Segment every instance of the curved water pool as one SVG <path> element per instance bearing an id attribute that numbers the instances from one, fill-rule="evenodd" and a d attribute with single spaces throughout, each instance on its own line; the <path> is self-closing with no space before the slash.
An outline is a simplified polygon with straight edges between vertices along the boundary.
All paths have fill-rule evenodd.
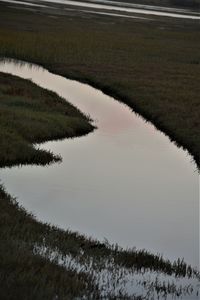
<path id="1" fill-rule="evenodd" d="M 42 87 L 52 90 L 66 99 L 85 113 L 90 115 L 97 127 L 95 131 L 83 137 L 50 142 L 40 145 L 44 149 L 48 149 L 62 156 L 64 162 L 46 167 L 28 166 L 1 169 L 0 176 L 9 193 L 17 197 L 20 204 L 35 215 L 40 220 L 57 225 L 62 228 L 69 228 L 99 239 L 107 238 L 110 242 L 117 243 L 124 247 L 131 247 L 144 248 L 155 253 L 160 253 L 171 259 L 181 257 L 194 266 L 199 266 L 199 177 L 196 166 L 189 154 L 171 142 L 166 136 L 133 112 L 125 105 L 87 85 L 55 75 L 40 67 L 26 63 L 7 61 L 0 63 L 0 71 L 16 75 L 31 80 Z"/>

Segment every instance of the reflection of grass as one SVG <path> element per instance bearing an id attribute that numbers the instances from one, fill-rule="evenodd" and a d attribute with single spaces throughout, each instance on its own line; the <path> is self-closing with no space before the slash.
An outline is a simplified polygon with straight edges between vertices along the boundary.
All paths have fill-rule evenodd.
<path id="1" fill-rule="evenodd" d="M 71 105 L 51 92 L 42 89 L 30 82 L 14 77 L 0 73 L 0 132 L 0 166 L 10 166 L 14 164 L 28 164 L 32 163 L 37 164 L 45 164 L 61 159 L 47 151 L 35 149 L 31 144 L 57 138 L 71 137 L 87 133 L 93 128 L 88 122 L 87 118 L 83 115 Z"/>
<path id="2" fill-rule="evenodd" d="M 193 21 L 159 18 L 153 22 L 137 21 L 117 18 L 101 17 L 93 16 L 93 19 L 83 19 L 79 12 L 75 17 L 71 11 L 70 17 L 63 17 L 58 15 L 57 19 L 49 18 L 45 13 L 41 15 L 26 11 L 14 10 L 5 8 L 5 4 L 0 4 L 1 15 L 0 22 L 0 56 L 6 56 L 35 62 L 43 65 L 55 73 L 88 82 L 127 103 L 146 118 L 150 120 L 173 139 L 186 148 L 192 153 L 199 165 L 200 145 L 200 120 L 199 116 L 200 110 L 199 91 L 200 67 L 200 23 Z M 53 10 L 52 15 L 60 12 Z"/>
<path id="3" fill-rule="evenodd" d="M 107 287 L 108 294 L 116 289 L 124 279 L 129 280 L 130 275 L 133 281 L 137 273 L 141 271 L 140 283 L 146 291 L 174 294 L 178 290 L 181 296 L 186 291 L 187 286 L 180 289 L 174 285 L 175 277 L 180 277 L 184 276 L 191 277 L 198 275 L 188 266 L 183 261 L 178 261 L 173 264 L 156 255 L 152 255 L 145 251 L 127 250 L 123 250 L 115 246 L 85 238 L 77 233 L 66 231 L 37 222 L 32 216 L 27 214 L 18 204 L 0 188 L 0 232 L 1 236 L 0 257 L 0 276 L 1 280 L 0 293 L 3 299 L 52 299 L 55 294 L 59 295 L 61 299 L 72 299 L 76 296 L 85 294 L 93 295 L 90 299 L 97 299 L 97 296 L 100 292 L 96 285 L 99 285 L 100 279 L 105 279 L 100 283 Z M 155 273 L 148 279 L 143 280 L 142 273 L 148 270 L 152 270 L 159 271 L 167 275 L 173 275 L 174 282 L 169 283 L 155 279 Z M 74 266 L 73 261 L 75 261 L 82 266 L 78 271 Z M 71 258 L 68 264 L 64 264 L 66 255 Z M 103 276 L 104 272 L 109 272 L 112 276 Z M 193 286 L 188 286 L 188 294 L 191 290 Z M 12 297 L 16 292 L 16 298 Z M 50 258 L 53 263 L 49 263 Z M 61 266 L 56 265 L 60 262 Z M 52 256 L 52 252 L 56 254 Z"/>

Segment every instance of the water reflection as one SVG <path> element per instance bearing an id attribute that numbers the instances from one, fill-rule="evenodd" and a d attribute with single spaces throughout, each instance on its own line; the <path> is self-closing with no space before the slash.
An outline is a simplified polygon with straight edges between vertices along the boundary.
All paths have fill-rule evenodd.
<path id="1" fill-rule="evenodd" d="M 125 105 L 105 95 L 101 92 L 89 86 L 52 74 L 41 68 L 32 67 L 28 64 L 16 64 L 12 61 L 0 64 L 0 71 L 14 74 L 29 79 L 43 87 L 53 90 L 92 117 L 99 129 L 86 136 L 74 139 L 45 143 L 41 147 L 60 154 L 63 158 L 63 164 L 56 164 L 46 168 L 37 166 L 7 169 L 1 170 L 1 178 L 9 192 L 18 197 L 19 202 L 29 211 L 31 211 L 41 220 L 90 235 L 99 239 L 106 237 L 109 241 L 118 243 L 122 246 L 145 248 L 155 253 L 159 252 L 172 260 L 178 257 L 184 257 L 186 261 L 194 266 L 199 266 L 199 177 L 196 167 L 190 155 L 169 141 L 167 137 L 134 113 Z"/>
<path id="2" fill-rule="evenodd" d="M 5 2 L 9 3 L 18 4 L 29 6 L 38 7 L 47 7 L 46 5 L 38 4 L 33 3 L 29 2 L 14 0 L 0 0 L 1 2 Z"/>
<path id="3" fill-rule="evenodd" d="M 115 264 L 112 259 L 103 258 L 99 261 L 83 253 L 73 258 L 71 254 L 64 255 L 54 250 L 48 248 L 35 245 L 34 253 L 44 257 L 47 259 L 64 267 L 68 270 L 76 270 L 77 273 L 84 271 L 89 276 L 91 276 L 93 281 L 98 288 L 101 296 L 104 300 L 111 299 L 127 299 L 150 300 L 159 299 L 172 300 L 181 298 L 187 300 L 198 299 L 200 284 L 198 278 L 191 278 L 164 274 L 161 272 L 154 272 L 149 270 L 128 268 Z M 98 297 L 91 297 L 95 299 Z"/>
<path id="4" fill-rule="evenodd" d="M 148 15 L 153 15 L 160 16 L 177 18 L 186 19 L 200 20 L 200 16 L 197 14 L 198 15 L 193 14 L 189 14 L 190 13 L 188 10 L 188 14 L 183 13 L 183 11 L 181 14 L 179 10 L 174 9 L 174 12 L 164 11 L 162 7 L 160 11 L 154 9 L 144 8 L 139 7 L 135 8 L 131 7 L 127 7 L 123 5 L 119 6 L 106 4 L 100 3 L 95 3 L 96 1 L 92 2 L 88 2 L 72 0 L 53 0 L 52 3 L 58 3 L 72 6 L 81 7 L 91 8 L 98 9 L 102 9 L 110 11 L 114 11 L 132 13 Z M 49 0 L 41 0 L 44 2 L 49 2 Z"/>
<path id="5" fill-rule="evenodd" d="M 99 14 L 122 17 L 137 18 L 133 15 L 126 15 L 121 13 L 137 14 L 167 17 L 174 18 L 186 19 L 195 20 L 200 20 L 200 16 L 199 12 L 192 11 L 184 9 L 179 9 L 167 7 L 135 4 L 127 3 L 110 1 L 96 0 L 86 2 L 82 1 L 70 0 L 43 0 L 39 2 L 32 0 L 33 1 L 0 0 L 1 1 L 10 3 L 14 3 L 26 6 L 47 7 L 51 8 L 55 8 L 54 4 L 61 4 L 65 5 L 69 7 L 75 7 L 77 10 L 81 8 L 90 8 L 95 9 L 96 14 Z M 84 12 L 90 13 L 94 13 L 94 11 L 90 12 L 91 11 L 84 10 Z M 114 14 L 111 12 L 118 12 L 118 14 Z M 45 2 L 46 6 L 41 4 Z M 103 10 L 101 12 L 98 10 Z M 108 11 L 109 13 L 104 12 Z"/>

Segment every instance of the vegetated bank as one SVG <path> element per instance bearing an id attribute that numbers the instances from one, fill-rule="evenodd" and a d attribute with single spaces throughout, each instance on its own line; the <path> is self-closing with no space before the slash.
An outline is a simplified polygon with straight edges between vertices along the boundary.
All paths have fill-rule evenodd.
<path id="1" fill-rule="evenodd" d="M 62 9 L 45 9 L 40 8 L 38 12 L 28 10 L 11 8 L 4 4 L 0 4 L 1 17 L 0 22 L 0 57 L 10 57 L 40 64 L 54 73 L 88 83 L 104 91 L 108 94 L 126 103 L 136 111 L 152 122 L 178 144 L 189 150 L 199 166 L 200 158 L 200 87 L 199 83 L 200 75 L 200 22 L 197 21 L 155 17 L 153 21 L 90 15 L 89 18 L 78 10 L 72 11 Z"/>
<path id="2" fill-rule="evenodd" d="M 73 137 L 89 133 L 94 127 L 89 123 L 89 119 L 77 109 L 63 99 L 58 97 L 55 93 L 40 88 L 31 82 L 23 80 L 17 77 L 7 75 L 0 72 L 0 124 L 1 128 L 0 133 L 0 167 L 10 166 L 24 164 L 32 164 L 45 165 L 60 160 L 60 157 L 44 150 L 34 147 L 33 144 L 40 143 L 49 140 Z"/>

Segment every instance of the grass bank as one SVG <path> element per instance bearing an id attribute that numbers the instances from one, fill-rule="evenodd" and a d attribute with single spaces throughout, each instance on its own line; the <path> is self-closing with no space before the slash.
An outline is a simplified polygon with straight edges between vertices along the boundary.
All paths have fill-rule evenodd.
<path id="1" fill-rule="evenodd" d="M 74 137 L 79 135 L 88 134 L 93 128 L 86 116 L 63 99 L 58 97 L 55 93 L 40 88 L 31 82 L 6 74 L 0 73 L 0 150 L 0 166 L 2 167 L 23 164 L 32 164 L 45 165 L 60 160 L 61 158 L 49 152 L 34 147 L 33 144 L 43 142 L 48 140 Z"/>
<path id="2" fill-rule="evenodd" d="M 118 297 L 114 297 L 112 293 L 119 284 L 120 280 L 124 280 L 125 276 L 129 271 L 128 282 L 139 273 L 141 273 L 141 284 L 145 286 L 148 296 L 152 293 L 157 296 L 163 297 L 169 294 L 177 297 L 184 295 L 184 289 L 177 288 L 175 283 L 177 278 L 188 277 L 189 278 L 199 278 L 199 274 L 189 266 L 183 260 L 178 260 L 173 263 L 164 259 L 160 256 L 151 254 L 144 250 L 123 250 L 113 244 L 113 246 L 93 240 L 74 232 L 64 231 L 52 226 L 38 222 L 33 216 L 20 207 L 15 200 L 8 195 L 2 187 L 0 187 L 0 275 L 1 282 L 0 289 L 1 298 L 6 300 L 23 299 L 39 299 L 111 299 L 150 299 L 140 296 L 134 297 L 134 295 L 129 296 L 119 291 Z M 107 297 L 101 297 L 102 291 L 99 287 L 99 277 L 95 281 L 94 273 L 102 270 L 112 274 L 111 279 L 104 277 L 105 283 L 104 287 Z M 157 276 L 156 281 L 149 279 L 142 279 L 145 272 L 151 270 L 154 277 L 156 272 L 161 273 L 162 278 L 167 275 L 173 276 L 174 280 L 171 284 L 168 280 L 160 283 Z M 70 261 L 67 267 L 59 264 L 60 259 L 65 260 L 65 257 L 70 257 Z M 188 289 L 187 294 L 190 294 L 190 288 L 195 289 L 191 283 L 184 287 Z M 79 263 L 82 267 L 77 271 L 75 267 Z M 59 254 L 52 259 L 52 252 Z M 39 249 L 45 249 L 46 255 L 41 255 L 44 251 Z M 75 259 L 76 263 L 75 266 L 73 262 Z"/>
<path id="3" fill-rule="evenodd" d="M 200 25 L 198 21 L 154 18 L 154 21 L 135 20 L 123 18 L 115 18 L 103 16 L 85 15 L 78 11 L 68 11 L 56 9 L 48 10 L 42 9 L 38 12 L 9 8 L 4 4 L 0 4 L 1 13 L 0 24 L 0 55 L 29 61 L 42 65 L 53 72 L 66 77 L 77 79 L 83 82 L 87 82 L 126 103 L 136 111 L 152 122 L 178 144 L 189 150 L 199 166 L 200 160 L 200 88 L 199 84 L 200 74 Z"/>

